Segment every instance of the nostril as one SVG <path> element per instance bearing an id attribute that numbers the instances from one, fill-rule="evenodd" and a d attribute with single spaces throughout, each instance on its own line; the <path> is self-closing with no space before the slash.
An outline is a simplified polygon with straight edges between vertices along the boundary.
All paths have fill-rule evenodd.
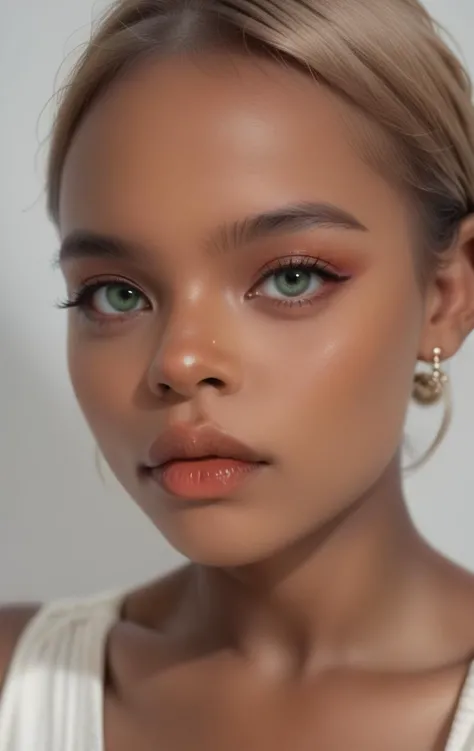
<path id="1" fill-rule="evenodd" d="M 224 385 L 223 381 L 217 378 L 213 377 L 209 377 L 202 380 L 200 384 L 211 386 L 215 388 L 222 388 L 225 386 Z"/>

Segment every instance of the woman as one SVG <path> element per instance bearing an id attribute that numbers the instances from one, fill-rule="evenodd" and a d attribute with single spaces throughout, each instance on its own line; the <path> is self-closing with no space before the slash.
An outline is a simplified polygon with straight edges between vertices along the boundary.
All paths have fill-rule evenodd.
<path id="1" fill-rule="evenodd" d="M 474 124 L 470 80 L 416 0 L 121 0 L 97 30 L 65 90 L 54 131 L 48 182 L 49 210 L 61 237 L 60 263 L 67 285 L 69 367 L 75 392 L 105 459 L 131 497 L 190 564 L 137 591 L 3 611 L 0 630 L 3 689 L 0 716 L 0 751 L 257 750 L 470 751 L 474 750 L 474 578 L 432 549 L 413 527 L 403 496 L 400 457 L 405 416 L 411 398 L 433 404 L 446 395 L 445 361 L 454 356 L 474 326 Z"/>

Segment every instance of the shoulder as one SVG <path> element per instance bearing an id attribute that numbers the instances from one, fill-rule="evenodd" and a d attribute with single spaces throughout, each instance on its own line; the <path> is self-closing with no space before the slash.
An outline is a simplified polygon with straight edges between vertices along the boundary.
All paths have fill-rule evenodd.
<path id="1" fill-rule="evenodd" d="M 24 639 L 30 639 L 32 648 L 29 653 L 30 659 L 35 659 L 39 651 L 48 648 L 52 659 L 63 644 L 74 633 L 76 639 L 87 638 L 101 644 L 103 636 L 119 615 L 119 608 L 123 597 L 121 592 L 107 592 L 91 595 L 56 599 L 46 603 L 23 604 L 0 607 L 0 693 L 4 689 L 7 675 L 17 650 Z"/>
<path id="2" fill-rule="evenodd" d="M 146 625 L 157 617 L 157 612 L 162 615 L 168 611 L 174 599 L 171 594 L 177 590 L 176 579 L 182 580 L 182 573 L 178 577 L 174 574 L 134 592 L 112 591 L 85 596 L 62 598 L 44 604 L 38 603 L 14 605 L 0 607 L 0 693 L 4 686 L 10 666 L 16 650 L 29 625 L 34 621 L 37 629 L 29 632 L 39 648 L 43 647 L 46 642 L 60 644 L 63 638 L 69 638 L 72 627 L 77 638 L 93 639 L 99 645 L 110 630 L 122 618 Z M 36 619 L 41 609 L 42 617 Z M 157 609 L 157 603 L 161 603 L 161 607 Z"/>
<path id="3" fill-rule="evenodd" d="M 38 612 L 41 606 L 40 604 L 26 604 L 22 605 L 9 606 L 0 608 L 0 691 L 4 682 L 8 668 L 17 644 L 26 627 Z"/>

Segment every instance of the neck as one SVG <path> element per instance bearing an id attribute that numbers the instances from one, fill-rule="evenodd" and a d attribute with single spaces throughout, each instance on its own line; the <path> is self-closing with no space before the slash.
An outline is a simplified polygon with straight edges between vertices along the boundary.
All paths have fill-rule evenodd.
<path id="1" fill-rule="evenodd" d="M 383 641 L 386 634 L 394 635 L 394 618 L 407 610 L 403 603 L 413 598 L 414 583 L 426 557 L 428 548 L 415 529 L 405 504 L 397 464 L 368 495 L 324 527 L 270 560 L 226 570 L 194 566 L 194 607 L 198 608 L 197 620 L 204 625 L 207 640 L 231 646 L 245 656 L 265 661 L 273 667 L 300 671 L 316 664 L 361 659 Z"/>

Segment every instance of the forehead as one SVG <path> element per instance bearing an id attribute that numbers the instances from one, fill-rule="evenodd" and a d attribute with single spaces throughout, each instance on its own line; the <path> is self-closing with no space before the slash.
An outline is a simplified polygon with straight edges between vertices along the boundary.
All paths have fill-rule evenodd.
<path id="1" fill-rule="evenodd" d="M 354 146 L 351 130 L 351 111 L 335 95 L 298 70 L 268 60 L 216 53 L 198 57 L 179 57 L 142 64 L 114 83 L 95 105 L 80 126 L 66 160 L 60 198 L 60 222 L 62 234 L 80 227 L 101 231 L 152 233 L 158 225 L 162 231 L 172 222 L 198 230 L 202 227 L 290 202 L 317 200 L 335 203 L 354 213 L 366 226 L 383 227 L 389 218 L 401 218 L 403 213 L 400 197 L 391 185 L 367 165 Z"/>

